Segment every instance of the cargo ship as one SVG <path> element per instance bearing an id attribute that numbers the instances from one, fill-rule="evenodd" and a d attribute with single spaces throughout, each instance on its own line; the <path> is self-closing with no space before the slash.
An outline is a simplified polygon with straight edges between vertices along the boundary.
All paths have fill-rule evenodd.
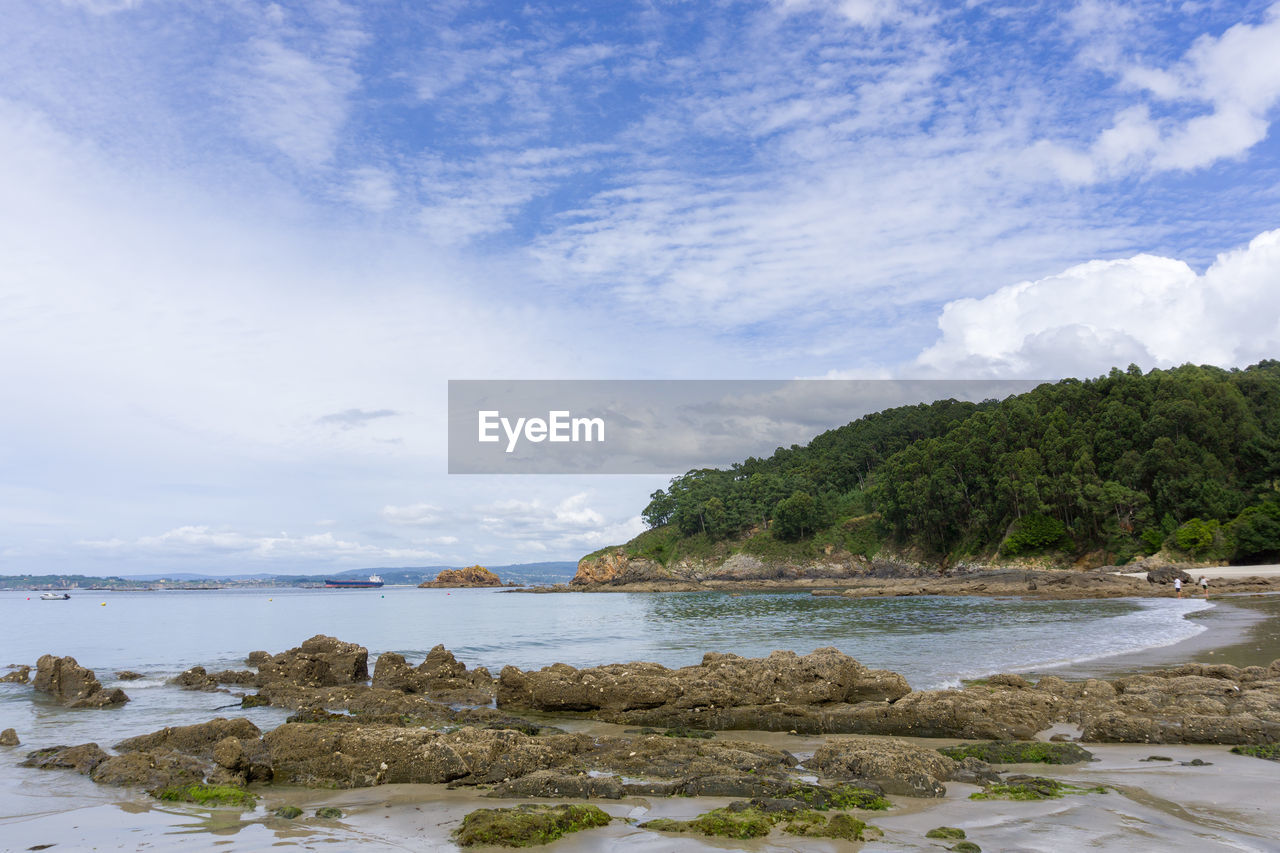
<path id="1" fill-rule="evenodd" d="M 327 579 L 325 582 L 325 588 L 344 588 L 348 589 L 357 588 L 381 588 L 384 584 L 383 579 L 379 576 L 375 574 L 370 576 L 367 580 L 339 580 Z"/>

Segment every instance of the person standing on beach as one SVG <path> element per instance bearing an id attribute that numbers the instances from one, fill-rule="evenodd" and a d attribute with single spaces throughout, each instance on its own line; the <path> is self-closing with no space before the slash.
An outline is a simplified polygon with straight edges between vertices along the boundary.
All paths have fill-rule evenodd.
<path id="1" fill-rule="evenodd" d="M 1177 598 L 1182 598 L 1182 582 L 1181 578 L 1175 578 L 1174 582 L 1174 586 L 1176 593 Z"/>
<path id="2" fill-rule="evenodd" d="M 1199 584 L 1202 590 L 1203 595 L 1207 600 L 1208 594 L 1208 580 L 1206 576 L 1202 576 L 1199 580 Z"/>

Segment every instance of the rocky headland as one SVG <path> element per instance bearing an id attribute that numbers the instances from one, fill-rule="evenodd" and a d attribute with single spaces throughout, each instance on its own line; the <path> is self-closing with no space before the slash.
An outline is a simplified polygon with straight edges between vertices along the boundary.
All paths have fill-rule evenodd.
<path id="1" fill-rule="evenodd" d="M 446 569 L 439 572 L 434 580 L 421 582 L 418 588 L 470 588 L 499 587 L 504 585 L 499 576 L 483 566 L 474 565 L 460 569 Z"/>
<path id="2" fill-rule="evenodd" d="M 1174 579 L 1182 579 L 1185 595 L 1191 595 L 1200 567 L 1152 558 L 1123 566 L 1071 567 L 1046 567 L 1033 563 L 1023 566 L 963 562 L 945 566 L 901 556 L 871 560 L 862 556 L 834 550 L 824 556 L 806 560 L 767 559 L 742 553 L 707 559 L 683 559 L 664 564 L 648 557 L 628 554 L 621 548 L 612 548 L 583 558 L 570 584 L 533 588 L 529 592 L 660 592 L 713 590 L 736 591 L 782 589 L 811 589 L 817 594 L 841 594 L 853 597 L 926 595 L 1017 596 L 1040 599 L 1072 599 L 1130 597 L 1175 597 Z M 1280 577 L 1262 575 L 1215 578 L 1210 585 L 1212 594 L 1280 592 Z"/>

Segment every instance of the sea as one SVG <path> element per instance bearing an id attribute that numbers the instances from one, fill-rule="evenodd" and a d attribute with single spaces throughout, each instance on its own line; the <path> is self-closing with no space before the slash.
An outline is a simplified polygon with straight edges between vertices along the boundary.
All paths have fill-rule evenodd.
<path id="1" fill-rule="evenodd" d="M 675 667 L 698 663 L 707 651 L 760 657 L 781 649 L 803 654 L 831 645 L 871 667 L 901 672 L 916 689 L 945 687 L 998 672 L 1043 671 L 1177 643 L 1206 630 L 1198 615 L 1215 604 L 1197 598 L 1036 601 L 971 597 L 859 599 L 786 592 L 535 594 L 489 589 L 435 590 L 392 587 L 372 590 L 256 589 L 129 591 L 73 591 L 68 601 L 41 601 L 37 593 L 0 591 L 0 664 L 34 664 L 42 654 L 70 655 L 94 671 L 106 687 L 122 686 L 132 701 L 115 709 L 71 710 L 58 706 L 26 685 L 0 684 L 0 729 L 14 728 L 23 744 L 0 752 L 0 826 L 23 818 L 22 811 L 57 802 L 59 808 L 104 793 L 74 774 L 18 768 L 28 750 L 94 741 L 107 748 L 126 737 L 221 716 L 245 715 L 265 730 L 282 723 L 288 712 L 270 707 L 242 710 L 232 694 L 184 691 L 167 683 L 180 672 L 199 663 L 209 669 L 243 668 L 251 650 L 284 651 L 319 633 L 367 646 L 371 671 L 377 654 L 395 650 L 415 665 L 441 643 L 468 666 L 538 668 L 559 662 L 580 666 L 644 660 Z M 143 674 L 140 680 L 119 681 L 114 674 L 125 669 Z"/>

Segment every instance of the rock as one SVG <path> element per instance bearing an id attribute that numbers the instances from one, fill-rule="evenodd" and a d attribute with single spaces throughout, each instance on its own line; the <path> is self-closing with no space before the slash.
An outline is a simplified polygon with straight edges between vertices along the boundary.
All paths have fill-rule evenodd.
<path id="1" fill-rule="evenodd" d="M 504 585 L 497 575 L 480 565 L 474 565 L 461 569 L 446 569 L 439 572 L 434 581 L 429 581 L 419 584 L 419 588 L 461 588 L 484 587 L 498 587 Z"/>
<path id="2" fill-rule="evenodd" d="M 246 663 L 251 666 L 257 667 L 266 661 L 270 660 L 271 654 L 264 650 L 256 650 L 249 653 L 246 659 Z"/>
<path id="3" fill-rule="evenodd" d="M 295 819 L 299 817 L 303 814 L 303 809 L 291 805 L 287 805 L 276 808 L 273 812 L 274 816 L 289 820 Z"/>
<path id="4" fill-rule="evenodd" d="M 0 683 L 17 683 L 24 684 L 28 683 L 31 667 L 26 665 L 10 665 L 11 671 L 0 677 Z"/>
<path id="5" fill-rule="evenodd" d="M 90 777 L 98 784 L 125 787 L 137 787 L 153 792 L 208 783 L 235 786 L 243 783 L 242 779 L 219 769 L 210 761 L 193 756 L 165 751 L 155 752 L 134 752 L 108 757 L 93 769 Z"/>
<path id="6" fill-rule="evenodd" d="M 47 654 L 38 659 L 36 676 L 33 683 L 35 689 L 49 694 L 62 704 L 74 708 L 100 708 L 123 704 L 130 700 L 121 689 L 104 690 L 92 671 L 79 665 L 73 657 L 58 657 Z"/>
<path id="7" fill-rule="evenodd" d="M 316 810 L 315 816 L 324 819 L 339 819 L 343 817 L 343 812 L 339 809 L 335 807 L 321 807 Z"/>
<path id="8" fill-rule="evenodd" d="M 130 670 L 122 670 L 115 673 L 115 677 L 119 680 L 125 680 L 127 681 L 138 680 L 144 677 L 142 673 Z"/>
<path id="9" fill-rule="evenodd" d="M 738 839 L 762 838 L 770 833 L 780 816 L 749 808 L 741 809 L 723 808 L 714 809 L 688 821 L 682 821 L 660 818 L 640 824 L 640 828 L 655 831 L 684 833 L 689 832 L 715 837 L 724 837 Z"/>
<path id="10" fill-rule="evenodd" d="M 316 635 L 295 648 L 258 662 L 258 683 L 262 685 L 282 681 L 308 687 L 332 686 L 364 683 L 369 680 L 368 651 L 365 647 L 324 635 Z"/>
<path id="11" fill-rule="evenodd" d="M 822 648 L 802 657 L 782 650 L 764 658 L 749 659 L 730 654 L 707 653 L 700 665 L 671 670 L 654 663 L 615 664 L 580 670 L 560 663 L 532 673 L 508 666 L 501 670 L 497 689 L 497 706 L 550 711 L 605 711 L 597 716 L 613 721 L 704 728 L 790 728 L 791 708 L 891 702 L 910 692 L 906 680 L 896 673 L 870 669 L 833 648 Z M 735 709 L 751 709 L 732 718 L 738 725 L 724 725 L 723 711 Z"/>
<path id="12" fill-rule="evenodd" d="M 925 838 L 949 840 L 962 840 L 966 838 L 965 830 L 954 827 L 941 826 L 930 830 L 925 834 Z"/>
<path id="13" fill-rule="evenodd" d="M 88 774 L 110 757 L 110 756 L 95 743 L 88 743 L 75 746 L 58 746 L 41 749 L 29 753 L 19 766 L 43 769 L 70 769 L 82 774 Z"/>
<path id="14" fill-rule="evenodd" d="M 9 747 L 20 746 L 20 741 L 15 730 L 11 727 L 0 732 L 0 746 Z"/>
<path id="15" fill-rule="evenodd" d="M 574 832 L 607 825 L 611 820 L 609 815 L 597 807 L 589 805 L 543 805 L 527 804 L 512 808 L 475 810 L 465 816 L 456 834 L 457 843 L 461 846 L 498 846 L 521 847 L 545 844 Z"/>
<path id="16" fill-rule="evenodd" d="M 495 680 L 483 666 L 471 672 L 442 645 L 436 645 L 428 654 L 424 662 L 416 668 L 410 667 L 402 655 L 392 652 L 384 653 L 377 658 L 372 683 L 373 687 L 426 695 L 448 701 L 488 704 L 495 694 Z"/>
<path id="17" fill-rule="evenodd" d="M 114 748 L 120 752 L 161 751 L 174 751 L 206 758 L 214 757 L 215 746 L 227 738 L 256 741 L 261 738 L 261 731 L 249 719 L 237 718 L 216 718 L 205 723 L 186 726 L 168 727 L 148 734 L 132 737 L 115 744 Z"/>
<path id="18" fill-rule="evenodd" d="M 987 683 L 992 686 L 1003 686 L 1017 688 L 1021 689 L 1030 687 L 1029 682 L 1020 675 L 1004 673 L 991 676 L 987 679 Z"/>
<path id="19" fill-rule="evenodd" d="M 959 767 L 958 763 L 935 750 L 914 746 L 903 741 L 863 739 L 830 741 L 819 748 L 807 765 L 828 775 L 843 778 L 869 779 L 880 785 L 886 793 L 920 797 L 939 797 L 945 795 L 946 789 L 942 782 L 951 779 Z"/>
<path id="20" fill-rule="evenodd" d="M 637 777 L 678 780 L 691 794 L 698 781 L 721 777 L 750 777 L 754 784 L 766 779 L 781 786 L 796 759 L 783 751 L 759 745 L 731 741 L 711 742 L 651 736 L 637 739 L 579 734 L 556 734 L 533 737 L 513 730 L 468 728 L 446 733 L 415 728 L 330 721 L 323 724 L 287 723 L 264 735 L 276 783 L 345 788 L 392 783 L 453 783 L 464 785 L 504 783 L 545 769 L 574 775 L 593 770 Z"/>
<path id="21" fill-rule="evenodd" d="M 194 784 L 177 785 L 151 790 L 152 795 L 163 801 L 188 802 L 204 806 L 233 806 L 252 811 L 256 804 L 256 796 L 235 785 L 192 783 Z"/>
<path id="22" fill-rule="evenodd" d="M 499 784 L 485 796 L 508 799 L 530 797 L 541 798 L 600 799 L 620 799 L 625 793 L 621 782 L 616 776 L 593 776 L 582 774 L 568 774 L 557 771 L 537 771 Z"/>
<path id="23" fill-rule="evenodd" d="M 1172 584 L 1175 579 L 1180 579 L 1183 583 L 1185 588 L 1190 591 L 1189 585 L 1194 582 L 1193 577 L 1185 571 L 1175 565 L 1161 565 L 1153 568 L 1147 568 L 1146 582 L 1153 584 Z M 1134 571 L 1141 570 L 1134 566 Z"/>

